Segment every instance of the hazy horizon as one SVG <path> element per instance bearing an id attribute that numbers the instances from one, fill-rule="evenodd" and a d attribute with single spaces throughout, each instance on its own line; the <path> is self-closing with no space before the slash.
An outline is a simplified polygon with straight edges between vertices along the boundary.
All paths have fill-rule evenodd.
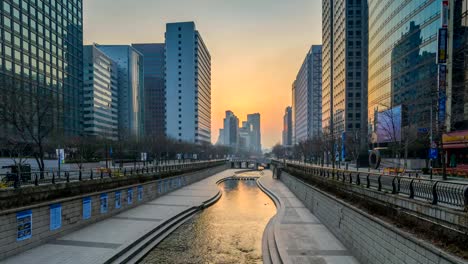
<path id="1" fill-rule="evenodd" d="M 187 21 L 194 21 L 210 52 L 212 59 L 212 143 L 218 139 L 219 130 L 222 126 L 225 111 L 231 109 L 242 122 L 249 113 L 261 113 L 262 147 L 267 148 L 281 141 L 282 121 L 285 107 L 291 105 L 291 85 L 311 45 L 321 44 L 321 1 L 294 0 L 290 1 L 268 0 L 257 0 L 253 2 L 245 0 L 231 1 L 203 0 L 199 1 L 181 0 L 164 1 L 156 0 L 139 0 L 137 6 L 133 1 L 121 0 L 84 1 L 84 44 L 98 43 L 104 44 L 164 43 L 165 23 Z"/>

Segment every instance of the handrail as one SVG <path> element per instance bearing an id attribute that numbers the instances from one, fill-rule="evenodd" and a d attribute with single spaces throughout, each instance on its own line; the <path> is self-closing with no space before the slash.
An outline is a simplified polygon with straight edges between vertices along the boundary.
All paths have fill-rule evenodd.
<path id="1" fill-rule="evenodd" d="M 428 179 L 417 177 L 412 177 L 393 175 L 387 175 L 383 173 L 361 172 L 354 172 L 350 170 L 322 167 L 303 163 L 291 162 L 280 162 L 286 165 L 286 170 L 299 173 L 307 177 L 317 177 L 325 181 L 335 181 L 345 185 L 355 185 L 363 188 L 374 189 L 381 192 L 390 192 L 394 195 L 404 195 L 409 198 L 427 201 L 435 205 L 448 205 L 468 211 L 468 183 L 451 182 Z M 365 184 L 361 184 L 361 177 L 366 180 Z"/>
<path id="2" fill-rule="evenodd" d="M 97 169 L 100 179 L 124 176 L 124 177 L 137 175 L 147 175 L 152 174 L 157 177 L 164 173 L 175 172 L 204 168 L 222 164 L 226 162 L 223 158 L 218 160 L 212 160 L 187 163 L 161 165 L 157 165 L 138 167 L 124 167 L 123 170 L 120 168 L 112 168 L 102 169 L 100 168 L 76 170 L 62 170 L 60 175 L 57 171 L 38 171 L 24 172 L 20 174 L 12 173 L 4 173 L 0 174 L 0 189 L 5 188 L 20 188 L 24 186 L 33 186 L 54 184 L 66 182 L 77 181 L 94 180 L 94 170 Z"/>

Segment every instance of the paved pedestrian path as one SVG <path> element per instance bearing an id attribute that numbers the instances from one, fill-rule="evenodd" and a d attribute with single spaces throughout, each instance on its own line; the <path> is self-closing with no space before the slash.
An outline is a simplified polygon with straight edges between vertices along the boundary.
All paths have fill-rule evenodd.
<path id="1" fill-rule="evenodd" d="M 281 181 L 272 178 L 272 171 L 264 171 L 264 176 L 259 179 L 260 184 L 271 192 L 279 199 L 281 204 L 273 224 L 275 241 L 281 258 L 284 263 L 317 263 L 324 264 L 328 263 L 339 264 L 357 264 L 358 262 L 344 246 L 303 204 Z"/>
<path id="2" fill-rule="evenodd" d="M 95 223 L 45 244 L 7 259 L 1 263 L 42 264 L 58 264 L 104 263 L 114 256 L 134 243 L 169 219 L 194 206 L 199 206 L 217 195 L 219 191 L 216 181 L 234 175 L 235 170 L 226 170 L 222 172 L 158 198 L 99 222 Z"/>

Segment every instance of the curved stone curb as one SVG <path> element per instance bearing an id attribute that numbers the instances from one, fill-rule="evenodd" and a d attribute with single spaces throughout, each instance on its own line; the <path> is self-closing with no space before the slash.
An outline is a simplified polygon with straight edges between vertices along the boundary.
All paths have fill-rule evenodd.
<path id="1" fill-rule="evenodd" d="M 187 221 L 197 213 L 214 204 L 221 198 L 223 192 L 218 191 L 216 195 L 205 201 L 199 206 L 190 207 L 177 215 L 169 219 L 141 238 L 125 249 L 121 250 L 121 254 L 116 255 L 104 263 L 137 263 L 142 259 L 157 245 L 174 231 L 178 227 Z M 218 180 L 216 183 L 218 185 L 223 182 L 232 178 L 234 176 L 229 176 Z"/>
<path id="2" fill-rule="evenodd" d="M 263 259 L 264 263 L 274 263 L 272 264 L 281 263 L 289 263 L 287 259 L 283 256 L 287 253 L 282 250 L 280 250 L 281 246 L 280 247 L 281 242 L 276 239 L 279 229 L 278 224 L 281 220 L 285 213 L 285 208 L 283 203 L 280 197 L 262 184 L 261 180 L 264 176 L 256 180 L 257 184 L 262 191 L 268 196 L 272 199 L 277 209 L 276 215 L 271 218 L 264 231 L 262 241 L 262 251 Z"/>
<path id="3" fill-rule="evenodd" d="M 201 205 L 191 207 L 183 211 L 163 222 L 152 230 L 134 242 L 106 261 L 105 263 L 136 263 L 143 258 L 158 244 L 178 227 L 187 221 L 198 212 L 214 204 L 220 199 L 222 195 L 221 191 L 218 191 L 216 195 L 201 203 Z"/>

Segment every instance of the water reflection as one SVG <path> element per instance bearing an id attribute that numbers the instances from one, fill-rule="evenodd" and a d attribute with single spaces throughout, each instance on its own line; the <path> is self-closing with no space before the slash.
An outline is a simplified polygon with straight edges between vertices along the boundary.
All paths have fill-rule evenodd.
<path id="1" fill-rule="evenodd" d="M 221 199 L 214 205 L 196 216 L 185 223 L 155 248 L 141 263 L 262 263 L 261 244 L 263 231 L 270 218 L 275 214 L 276 210 L 273 203 L 257 186 L 255 181 L 243 181 L 229 180 L 219 185 L 223 194 Z"/>

